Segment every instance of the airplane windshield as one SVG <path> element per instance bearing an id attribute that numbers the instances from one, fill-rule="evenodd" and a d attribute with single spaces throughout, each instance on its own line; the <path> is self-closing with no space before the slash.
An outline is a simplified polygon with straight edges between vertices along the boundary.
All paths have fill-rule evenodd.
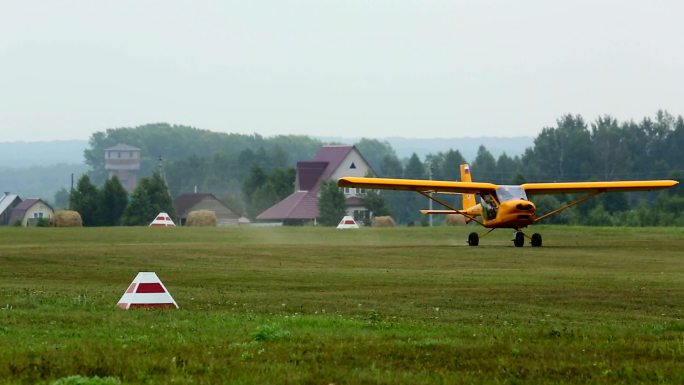
<path id="1" fill-rule="evenodd" d="M 497 196 L 500 202 L 507 201 L 513 199 L 520 199 L 527 200 L 527 198 L 524 190 L 519 186 L 504 185 L 499 187 L 496 191 Z"/>

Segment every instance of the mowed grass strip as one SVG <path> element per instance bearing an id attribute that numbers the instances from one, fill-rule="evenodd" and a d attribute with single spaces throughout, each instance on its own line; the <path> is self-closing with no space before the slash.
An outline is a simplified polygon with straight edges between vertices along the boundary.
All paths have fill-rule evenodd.
<path id="1" fill-rule="evenodd" d="M 48 384 L 70 375 L 116 377 L 124 383 L 164 384 L 269 383 L 341 384 L 524 383 L 684 383 L 684 228 L 630 229 L 546 226 L 533 229 L 544 234 L 543 248 L 513 248 L 510 231 L 499 230 L 481 240 L 479 248 L 468 247 L 464 241 L 472 227 L 338 230 L 322 228 L 174 228 L 0 229 L 0 384 Z M 162 311 L 117 309 L 116 303 L 138 271 L 156 271 L 182 309 Z"/>

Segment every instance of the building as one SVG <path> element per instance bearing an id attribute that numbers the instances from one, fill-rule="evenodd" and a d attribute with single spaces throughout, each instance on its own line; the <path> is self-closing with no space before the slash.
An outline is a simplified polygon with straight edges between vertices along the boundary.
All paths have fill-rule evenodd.
<path id="1" fill-rule="evenodd" d="M 9 192 L 5 192 L 0 198 L 0 226 L 5 226 L 11 224 L 10 221 L 11 214 L 13 209 L 22 202 L 21 198 L 16 194 L 10 194 Z"/>
<path id="2" fill-rule="evenodd" d="M 311 161 L 301 161 L 297 162 L 295 186 L 294 192 L 283 200 L 277 203 L 257 216 L 257 220 L 269 222 L 281 222 L 287 225 L 303 224 L 311 221 L 315 222 L 319 216 L 318 201 L 321 182 L 329 180 L 336 180 L 343 176 L 349 176 L 362 177 L 374 174 L 369 164 L 354 146 L 343 145 L 323 146 Z M 359 218 L 366 217 L 366 210 L 362 205 L 363 189 L 345 188 L 344 192 L 347 205 L 347 214 Z"/>
<path id="3" fill-rule="evenodd" d="M 50 205 L 38 198 L 30 198 L 23 201 L 13 208 L 9 221 L 10 226 L 16 224 L 14 223 L 20 222 L 22 226 L 35 226 L 41 218 L 48 220 L 54 215 L 54 211 Z"/>
<path id="4" fill-rule="evenodd" d="M 105 169 L 109 172 L 108 179 L 116 175 L 125 189 L 131 193 L 137 185 L 138 180 L 137 175 L 140 168 L 141 156 L 141 149 L 124 144 L 119 144 L 115 146 L 105 149 Z"/>
<path id="5" fill-rule="evenodd" d="M 212 211 L 216 214 L 218 226 L 224 226 L 239 225 L 240 216 L 234 212 L 220 201 L 212 194 L 207 193 L 184 193 L 177 198 L 174 202 L 175 207 L 178 218 L 178 222 L 181 226 L 185 225 L 189 213 L 198 210 L 207 210 Z"/>

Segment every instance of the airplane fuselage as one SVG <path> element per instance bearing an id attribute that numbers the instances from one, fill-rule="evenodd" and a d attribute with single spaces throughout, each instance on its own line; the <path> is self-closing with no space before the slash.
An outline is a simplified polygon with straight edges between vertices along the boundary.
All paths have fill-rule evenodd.
<path id="1" fill-rule="evenodd" d="M 486 205 L 483 206 L 483 223 L 487 228 L 511 228 L 520 229 L 534 223 L 536 210 L 536 206 L 530 201 L 522 199 L 512 199 L 500 203 L 497 207 L 484 208 Z"/>
<path id="2" fill-rule="evenodd" d="M 480 210 L 484 226 L 490 228 L 513 228 L 518 229 L 526 227 L 535 222 L 536 207 L 533 202 L 529 201 L 524 191 L 518 186 L 501 186 L 492 194 L 485 194 L 481 195 Z"/>

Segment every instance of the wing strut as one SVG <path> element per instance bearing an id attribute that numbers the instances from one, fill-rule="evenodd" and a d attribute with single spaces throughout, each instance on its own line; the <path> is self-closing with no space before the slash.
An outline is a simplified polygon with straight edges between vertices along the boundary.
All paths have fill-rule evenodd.
<path id="1" fill-rule="evenodd" d="M 421 191 L 417 191 L 417 192 L 426 197 L 454 211 L 455 214 L 458 214 L 463 216 L 475 222 L 484 227 L 485 227 L 483 223 L 475 218 L 475 217 L 467 214 L 454 208 L 453 206 L 437 198 L 428 193 Z"/>
<path id="2" fill-rule="evenodd" d="M 574 201 L 564 205 L 558 208 L 535 219 L 533 223 L 536 223 L 561 212 L 580 203 L 593 197 L 603 192 L 605 192 L 601 190 L 591 193 Z"/>

